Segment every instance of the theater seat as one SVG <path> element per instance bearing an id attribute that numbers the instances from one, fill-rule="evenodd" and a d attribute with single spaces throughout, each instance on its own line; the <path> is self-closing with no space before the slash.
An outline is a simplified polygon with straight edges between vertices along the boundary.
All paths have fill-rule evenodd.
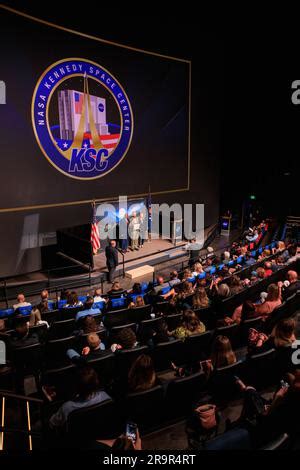
<path id="1" fill-rule="evenodd" d="M 126 422 L 122 415 L 121 411 L 113 400 L 108 399 L 99 404 L 79 409 L 72 412 L 68 417 L 66 425 L 66 431 L 69 443 L 71 447 L 76 447 L 83 448 L 85 443 L 91 440 L 100 439 L 110 439 L 115 438 L 124 432 Z"/>
<path id="2" fill-rule="evenodd" d="M 48 333 L 49 339 L 56 339 L 69 337 L 74 332 L 75 328 L 75 319 L 67 319 L 69 320 L 57 321 L 59 322 L 54 322 L 51 326 Z"/>
<path id="3" fill-rule="evenodd" d="M 234 349 L 238 346 L 239 340 L 239 333 L 240 329 L 238 324 L 231 324 L 233 325 L 229 325 L 217 328 L 215 331 L 215 337 L 216 337 L 220 335 L 228 337 L 231 343 L 233 349 Z"/>
<path id="4" fill-rule="evenodd" d="M 165 319 L 167 323 L 169 332 L 174 330 L 181 325 L 182 319 L 182 314 L 180 313 L 176 313 L 178 314 L 174 314 L 166 316 Z"/>
<path id="5" fill-rule="evenodd" d="M 274 348 L 269 350 L 249 357 L 246 362 L 245 367 L 246 368 L 245 372 L 246 376 L 247 384 L 261 390 L 271 385 L 276 384 L 278 380 L 283 377 L 279 377 L 280 372 L 277 367 L 276 354 Z"/>
<path id="6" fill-rule="evenodd" d="M 211 342 L 213 331 L 205 331 L 207 332 L 192 335 L 187 338 L 183 344 L 184 356 L 185 357 L 184 362 L 188 363 L 195 362 L 206 359 L 209 357 L 211 346 Z"/>
<path id="7" fill-rule="evenodd" d="M 206 377 L 203 372 L 199 372 L 186 377 L 176 378 L 170 382 L 167 389 L 165 402 L 166 404 L 166 411 L 168 419 L 180 419 L 190 414 L 193 409 L 203 394 L 206 389 Z"/>
<path id="8" fill-rule="evenodd" d="M 45 347 L 45 352 L 46 368 L 54 368 L 62 366 L 67 365 L 69 361 L 67 357 L 66 352 L 69 348 L 73 348 L 75 345 L 75 336 L 71 336 L 66 338 L 58 339 L 48 341 Z"/>
<path id="9" fill-rule="evenodd" d="M 160 385 L 158 385 L 149 390 L 128 394 L 124 405 L 126 410 L 127 420 L 137 423 L 140 433 L 142 434 L 157 427 L 163 422 L 164 416 L 164 388 Z"/>
<path id="10" fill-rule="evenodd" d="M 154 366 L 156 371 L 160 371 L 169 370 L 171 367 L 171 362 L 174 362 L 177 366 L 184 363 L 183 347 L 184 347 L 182 340 L 177 339 L 177 340 L 170 341 L 158 343 L 154 349 L 150 353 L 152 358 L 154 362 Z"/>
<path id="11" fill-rule="evenodd" d="M 237 361 L 236 363 L 224 367 L 218 368 L 214 370 L 209 383 L 209 389 L 212 394 L 218 402 L 224 403 L 233 398 L 240 395 L 239 389 L 236 385 L 235 380 L 235 376 L 243 376 L 243 361 Z"/>

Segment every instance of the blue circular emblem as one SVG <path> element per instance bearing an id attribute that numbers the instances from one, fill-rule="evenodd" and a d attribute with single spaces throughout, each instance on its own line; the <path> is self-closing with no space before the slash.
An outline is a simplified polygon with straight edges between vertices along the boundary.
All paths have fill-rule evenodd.
<path id="1" fill-rule="evenodd" d="M 70 177 L 83 180 L 88 180 L 102 177 L 114 169 L 124 158 L 129 148 L 133 132 L 133 114 L 129 100 L 125 92 L 116 79 L 106 69 L 91 61 L 83 59 L 69 58 L 55 63 L 48 68 L 39 79 L 34 91 L 32 102 L 32 119 L 33 127 L 37 141 L 43 153 L 50 163 L 59 171 Z"/>

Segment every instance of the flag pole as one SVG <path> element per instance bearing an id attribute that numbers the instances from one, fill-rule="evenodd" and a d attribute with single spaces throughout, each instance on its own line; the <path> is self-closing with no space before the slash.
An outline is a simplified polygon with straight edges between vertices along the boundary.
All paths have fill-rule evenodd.
<path id="1" fill-rule="evenodd" d="M 151 204 L 152 206 L 151 195 L 151 187 L 149 183 L 148 190 L 148 199 L 147 203 L 148 215 L 148 241 L 151 242 L 151 236 L 152 218 L 152 209 Z"/>

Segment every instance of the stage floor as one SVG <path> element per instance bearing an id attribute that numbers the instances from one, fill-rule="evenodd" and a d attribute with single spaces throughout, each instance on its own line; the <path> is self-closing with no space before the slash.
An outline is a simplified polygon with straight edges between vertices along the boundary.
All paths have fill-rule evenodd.
<path id="1" fill-rule="evenodd" d="M 129 247 L 129 252 L 124 254 L 124 260 L 127 267 L 131 265 L 136 263 L 137 260 L 142 259 L 144 260 L 145 264 L 147 264 L 147 257 L 149 260 L 155 255 L 161 256 L 160 255 L 162 252 L 170 250 L 177 250 L 182 252 L 182 248 L 186 245 L 186 241 L 182 241 L 175 245 L 169 240 L 165 239 L 155 239 L 151 241 L 145 241 L 143 248 L 141 248 L 137 251 L 131 251 Z M 103 251 L 94 257 L 94 270 L 101 271 L 106 271 L 106 261 L 105 252 Z M 123 256 L 119 252 L 119 264 L 121 265 L 123 261 Z"/>

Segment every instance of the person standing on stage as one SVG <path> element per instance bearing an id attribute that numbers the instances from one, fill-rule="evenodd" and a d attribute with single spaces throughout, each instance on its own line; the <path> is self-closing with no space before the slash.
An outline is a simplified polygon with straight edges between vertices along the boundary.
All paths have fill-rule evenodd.
<path id="1" fill-rule="evenodd" d="M 120 248 L 123 253 L 123 254 L 129 251 L 128 248 L 128 230 L 129 218 L 127 213 L 125 212 L 123 216 L 123 214 L 121 215 L 120 213 L 120 217 L 118 227 L 119 228 L 118 233 L 118 237 Z"/>
<path id="2" fill-rule="evenodd" d="M 129 230 L 131 241 L 131 249 L 132 251 L 137 250 L 139 250 L 138 245 L 140 229 L 140 224 L 139 219 L 137 216 L 136 211 L 134 211 L 133 210 L 131 219 L 129 225 Z"/>
<path id="3" fill-rule="evenodd" d="M 141 211 L 139 217 L 140 229 L 139 244 L 139 248 L 142 248 L 144 244 L 145 239 L 147 239 L 147 223 L 145 219 L 143 211 L 142 213 Z"/>
<path id="4" fill-rule="evenodd" d="M 115 240 L 111 240 L 105 250 L 106 259 L 106 263 L 108 270 L 108 282 L 112 283 L 113 281 L 114 273 L 118 264 L 118 251 L 116 247 L 116 242 Z"/>

